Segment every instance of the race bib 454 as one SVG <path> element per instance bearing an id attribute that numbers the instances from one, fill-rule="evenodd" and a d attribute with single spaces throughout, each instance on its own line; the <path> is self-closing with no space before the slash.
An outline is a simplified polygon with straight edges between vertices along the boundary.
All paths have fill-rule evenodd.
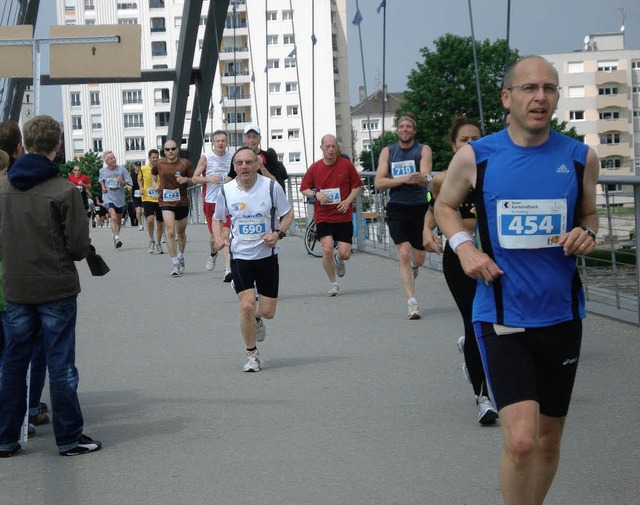
<path id="1" fill-rule="evenodd" d="M 530 249 L 559 246 L 559 237 L 566 230 L 567 218 L 567 202 L 563 199 L 556 199 L 542 200 L 532 199 L 530 200 L 498 200 L 496 204 L 498 233 L 500 247 L 507 249 Z"/>

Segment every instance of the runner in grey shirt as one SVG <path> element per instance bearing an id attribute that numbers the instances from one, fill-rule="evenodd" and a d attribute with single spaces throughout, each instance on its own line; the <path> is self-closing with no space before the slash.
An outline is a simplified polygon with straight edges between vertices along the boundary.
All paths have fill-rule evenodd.
<path id="1" fill-rule="evenodd" d="M 122 223 L 122 216 L 125 203 L 125 188 L 132 189 L 132 180 L 130 174 L 124 167 L 117 164 L 115 154 L 111 151 L 106 151 L 103 156 L 103 160 L 106 166 L 99 171 L 99 180 L 102 190 L 102 195 L 104 204 L 108 211 L 111 218 L 111 227 L 113 235 L 114 246 L 117 249 L 121 247 L 122 243 L 119 235 Z"/>

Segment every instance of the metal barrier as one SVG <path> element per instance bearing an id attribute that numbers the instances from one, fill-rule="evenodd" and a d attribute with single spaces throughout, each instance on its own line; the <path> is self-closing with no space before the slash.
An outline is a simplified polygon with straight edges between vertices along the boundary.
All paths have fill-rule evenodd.
<path id="1" fill-rule="evenodd" d="M 589 311 L 635 324 L 640 324 L 640 301 L 638 296 L 640 281 L 640 266 L 635 259 L 640 240 L 637 233 L 640 220 L 640 176 L 615 177 L 604 176 L 599 179 L 603 192 L 598 198 L 599 229 L 597 239 L 599 248 L 587 257 L 579 257 L 578 262 L 587 298 L 587 307 Z M 396 250 L 390 239 L 383 213 L 387 202 L 387 191 L 376 191 L 374 184 L 375 172 L 360 172 L 365 186 L 356 201 L 354 217 L 355 250 L 396 258 Z M 313 216 L 313 208 L 299 191 L 303 175 L 290 175 L 287 184 L 287 196 L 294 210 L 295 219 L 289 231 L 291 235 L 303 236 L 309 219 Z M 189 187 L 189 194 L 192 224 L 205 222 L 202 206 L 201 186 Z M 429 253 L 426 267 L 441 270 L 441 256 Z"/>

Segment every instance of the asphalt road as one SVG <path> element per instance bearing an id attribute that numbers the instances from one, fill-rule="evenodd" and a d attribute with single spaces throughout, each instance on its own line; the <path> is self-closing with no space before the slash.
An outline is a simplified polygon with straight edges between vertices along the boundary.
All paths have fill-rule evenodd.
<path id="1" fill-rule="evenodd" d="M 58 457 L 50 425 L 43 426 L 18 456 L 0 462 L 0 504 L 58 505 L 209 504 L 226 505 L 328 505 L 501 504 L 497 480 L 497 461 L 501 445 L 500 428 L 478 426 L 471 387 L 463 379 L 455 343 L 463 327 L 441 273 L 423 268 L 417 282 L 423 320 L 408 321 L 395 261 L 370 254 L 353 254 L 337 298 L 326 297 L 328 285 L 319 260 L 306 255 L 301 238 L 286 237 L 280 257 L 281 291 L 276 319 L 267 322 L 268 337 L 259 348 L 267 366 L 259 374 L 243 374 L 244 352 L 239 330 L 237 299 L 228 284 L 223 284 L 221 263 L 212 274 L 204 270 L 208 246 L 206 226 L 189 226 L 185 276 L 170 279 L 170 257 L 146 254 L 147 234 L 127 227 L 122 234 L 123 248 L 116 252 L 107 229 L 92 229 L 93 241 L 113 271 L 103 278 L 92 278 L 85 263 L 79 264 L 83 288 L 79 301 L 77 360 L 86 434 L 104 442 L 101 452 L 74 458 Z M 583 349 L 558 475 L 546 504 L 607 505 L 640 503 L 640 387 L 640 338 L 637 327 L 591 315 L 586 322 Z"/>

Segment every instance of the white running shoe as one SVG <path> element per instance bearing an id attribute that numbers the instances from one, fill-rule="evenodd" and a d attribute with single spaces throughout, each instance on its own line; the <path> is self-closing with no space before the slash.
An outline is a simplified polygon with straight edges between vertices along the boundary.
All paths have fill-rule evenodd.
<path id="1" fill-rule="evenodd" d="M 163 251 L 162 246 L 160 242 L 156 243 L 156 250 L 157 254 L 163 254 Z"/>
<path id="2" fill-rule="evenodd" d="M 217 258 L 217 252 L 216 254 L 212 256 L 210 255 L 207 260 L 206 263 L 206 269 L 209 271 L 213 271 L 215 268 L 215 266 Z"/>
<path id="3" fill-rule="evenodd" d="M 339 286 L 336 284 L 330 284 L 330 288 L 327 294 L 328 294 L 329 297 L 334 297 L 339 295 Z"/>
<path id="4" fill-rule="evenodd" d="M 464 355 L 464 348 L 465 340 L 465 336 L 462 336 L 457 339 L 457 347 L 459 352 Z"/>
<path id="5" fill-rule="evenodd" d="M 334 258 L 336 274 L 339 277 L 344 277 L 346 269 L 346 266 L 344 261 L 340 256 L 338 252 L 337 247 L 334 251 Z"/>
<path id="6" fill-rule="evenodd" d="M 170 277 L 178 277 L 182 275 L 182 270 L 181 272 L 179 264 L 174 264 L 170 275 L 172 276 Z"/>
<path id="7" fill-rule="evenodd" d="M 256 351 L 251 353 L 247 353 L 247 362 L 243 368 L 243 372 L 259 372 L 262 361 L 258 352 Z"/>
<path id="8" fill-rule="evenodd" d="M 143 231 L 144 229 L 143 225 L 140 225 L 138 229 L 139 231 Z"/>
<path id="9" fill-rule="evenodd" d="M 256 318 L 256 341 L 258 342 L 262 342 L 265 340 L 266 336 L 266 328 L 262 318 Z"/>
<path id="10" fill-rule="evenodd" d="M 476 399 L 477 403 L 478 417 L 478 422 L 483 425 L 494 424 L 499 416 L 493 404 L 490 399 L 486 396 L 477 396 Z"/>
<path id="11" fill-rule="evenodd" d="M 410 302 L 408 305 L 408 316 L 407 316 L 409 320 L 416 320 L 421 319 L 421 316 L 419 308 L 417 303 L 415 302 Z"/>
<path id="12" fill-rule="evenodd" d="M 179 261 L 178 265 L 180 272 L 180 274 L 183 274 L 185 270 L 185 261 L 184 257 L 183 257 L 179 259 Z"/>
<path id="13" fill-rule="evenodd" d="M 148 248 L 148 252 L 149 254 L 153 254 L 155 249 L 155 243 L 152 239 L 149 243 Z"/>

